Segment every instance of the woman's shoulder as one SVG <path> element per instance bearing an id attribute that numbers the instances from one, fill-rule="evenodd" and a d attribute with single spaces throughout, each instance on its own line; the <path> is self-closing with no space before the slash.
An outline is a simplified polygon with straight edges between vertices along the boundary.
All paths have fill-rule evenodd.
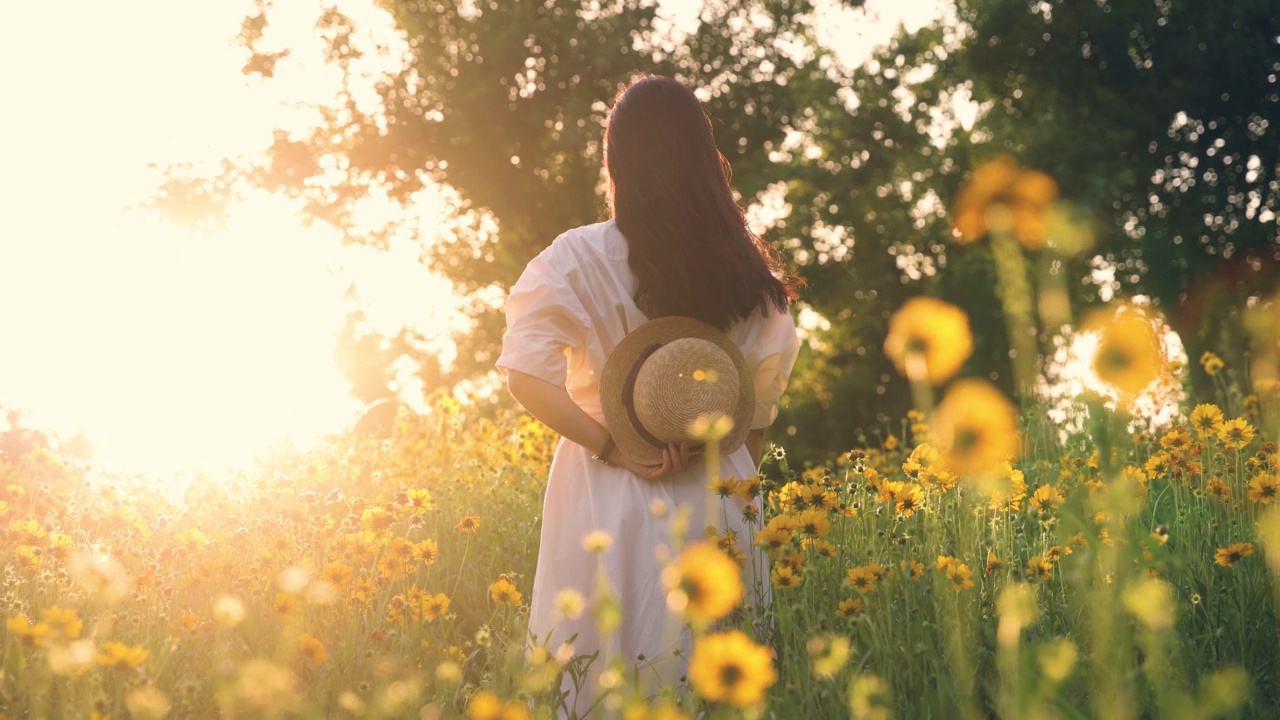
<path id="1" fill-rule="evenodd" d="M 625 259 L 627 254 L 626 242 L 612 218 L 608 220 L 572 228 L 559 235 L 543 253 L 549 260 L 558 264 L 574 261 L 579 263 L 598 258 Z"/>

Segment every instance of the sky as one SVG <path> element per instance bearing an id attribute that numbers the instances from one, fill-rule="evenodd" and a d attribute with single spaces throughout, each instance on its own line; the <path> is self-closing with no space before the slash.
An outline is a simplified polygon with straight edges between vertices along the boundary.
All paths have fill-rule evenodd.
<path id="1" fill-rule="evenodd" d="M 232 42 L 253 3 L 243 0 L 198 3 L 167 0 L 122 0 L 77 3 L 17 3 L 6 11 L 10 36 L 0 46 L 0 94 L 6 111 L 0 147 L 0 407 L 26 410 L 26 423 L 68 436 L 83 431 L 95 448 L 95 466 L 165 476 L 190 467 L 215 468 L 242 465 L 283 437 L 301 446 L 349 424 L 357 410 L 333 361 L 334 335 L 344 320 L 343 292 L 354 281 L 378 326 L 411 325 L 431 336 L 459 323 L 458 303 L 445 282 L 416 262 L 419 246 L 400 243 L 388 253 L 341 247 L 333 233 L 301 226 L 295 206 L 277 198 L 256 195 L 238 207 L 223 230 L 206 234 L 165 223 L 138 207 L 158 187 L 159 167 L 184 162 L 205 170 L 225 158 L 257 154 L 271 142 L 271 129 L 305 120 L 308 110 L 284 99 L 320 101 L 332 95 L 337 77 L 315 65 L 286 58 L 275 81 L 263 84 L 239 73 L 244 54 Z M 866 14 L 845 11 L 823 19 L 819 33 L 851 65 L 890 38 L 899 21 L 916 28 L 941 12 L 939 0 L 869 0 Z M 308 29 L 314 2 L 277 0 L 273 24 Z M 679 23 L 697 9 L 689 0 L 668 0 L 665 9 Z M 372 0 L 341 3 L 353 16 L 379 17 Z"/>

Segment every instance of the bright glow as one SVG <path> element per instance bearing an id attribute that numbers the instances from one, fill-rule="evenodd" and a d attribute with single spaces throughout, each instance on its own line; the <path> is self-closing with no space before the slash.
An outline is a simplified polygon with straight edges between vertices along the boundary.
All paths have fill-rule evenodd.
<path id="1" fill-rule="evenodd" d="M 1103 399 L 1103 405 L 1111 412 L 1117 407 L 1117 393 L 1100 379 L 1094 371 L 1093 366 L 1100 339 L 1099 332 L 1075 332 L 1066 327 L 1061 335 L 1055 338 L 1055 351 L 1045 357 L 1045 365 L 1038 389 L 1040 397 L 1048 406 L 1048 416 L 1058 429 L 1062 441 L 1083 429 L 1088 414 L 1084 399 L 1089 394 Z M 1174 371 L 1157 378 L 1134 400 L 1129 409 L 1132 418 L 1129 428 L 1132 432 L 1143 431 L 1152 432 L 1168 427 L 1178 419 L 1185 400 L 1179 369 L 1187 367 L 1188 359 L 1179 335 L 1161 319 L 1154 317 L 1157 333 L 1161 340 L 1164 354 Z M 1146 306 L 1150 301 L 1140 296 L 1132 299 L 1136 304 Z"/>
<path id="2" fill-rule="evenodd" d="M 95 446 L 95 466 L 172 476 L 180 467 L 241 465 L 282 437 L 300 445 L 346 426 L 357 409 L 334 362 L 334 335 L 345 319 L 343 295 L 353 281 L 373 325 L 381 329 L 407 324 L 434 338 L 457 326 L 458 314 L 449 286 L 416 261 L 422 246 L 397 242 L 392 253 L 341 247 L 333 233 L 302 227 L 293 203 L 258 193 L 236 208 L 225 230 L 206 236 L 178 228 L 129 207 L 153 194 L 159 178 L 154 166 L 186 161 L 205 169 L 222 159 L 260 152 L 270 142 L 272 127 L 294 125 L 308 113 L 282 101 L 332 99 L 338 79 L 321 67 L 290 59 L 280 65 L 280 83 L 259 84 L 238 73 L 244 56 L 230 44 L 252 2 L 182 3 L 136 0 L 130 3 L 85 4 L 75 8 L 76 22 L 67 23 L 65 6 L 27 2 L 10 9 L 11 26 L 24 28 L 0 49 L 6 67 L 31 69 L 7 74 L 0 188 L 8 200 L 0 231 L 0 406 L 29 410 L 27 423 L 68 436 L 82 430 Z M 315 35 L 297 22 L 297 34 L 279 39 L 291 43 Z M 347 3 L 375 18 L 371 3 Z M 282 8 L 281 27 L 290 28 L 289 11 Z"/>

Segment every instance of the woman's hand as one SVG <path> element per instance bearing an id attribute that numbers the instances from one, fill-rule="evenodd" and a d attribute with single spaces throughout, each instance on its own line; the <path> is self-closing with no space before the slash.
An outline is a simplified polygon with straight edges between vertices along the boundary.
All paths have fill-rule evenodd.
<path id="1" fill-rule="evenodd" d="M 645 480 L 652 481 L 660 480 L 683 470 L 700 458 L 702 452 L 690 453 L 688 442 L 679 444 L 671 443 L 663 452 L 663 460 L 662 464 L 648 465 L 640 464 L 628 457 L 620 450 L 615 450 L 610 462 L 625 468 Z"/>

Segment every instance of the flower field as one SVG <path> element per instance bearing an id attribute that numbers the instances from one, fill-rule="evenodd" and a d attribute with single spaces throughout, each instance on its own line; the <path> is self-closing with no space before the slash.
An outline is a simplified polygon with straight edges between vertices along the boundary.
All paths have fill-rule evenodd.
<path id="1" fill-rule="evenodd" d="M 1062 278 L 1050 272 L 1028 283 L 1028 252 L 1042 261 L 1081 249 L 1045 243 L 1053 181 L 1002 158 L 977 171 L 955 211 L 961 241 L 989 238 L 1010 340 L 1015 402 L 989 380 L 960 376 L 975 345 L 965 312 L 934 297 L 909 299 L 891 319 L 883 350 L 909 382 L 914 411 L 865 430 L 818 467 L 792 467 L 783 441 L 767 452 L 761 475 L 716 478 L 706 487 L 718 514 L 743 513 L 752 537 L 738 538 L 675 507 L 634 508 L 677 518 L 663 576 L 672 623 L 691 629 L 685 676 L 675 686 L 651 687 L 646 658 L 587 657 L 530 641 L 524 628 L 537 553 L 543 490 L 556 439 L 544 426 L 509 408 L 466 405 L 440 394 L 425 414 L 400 411 L 387 438 L 341 434 L 306 452 L 281 450 L 234 476 L 187 475 L 161 487 L 139 477 L 92 474 L 74 457 L 43 448 L 0 458 L 0 552 L 3 561 L 0 718 L 399 718 L 499 720 L 558 717 L 563 677 L 592 685 L 593 717 L 650 720 L 761 718 L 1272 718 L 1280 715 L 1280 298 L 1255 296 L 1238 312 L 1249 335 L 1248 367 L 1234 367 L 1212 351 L 1187 364 L 1156 308 L 1138 298 L 1117 301 L 1086 314 L 1075 332 Z M 608 638 L 624 605 L 610 587 L 558 595 L 555 610 L 567 618 L 588 614 Z M 588 551 L 607 554 L 617 539 L 597 530 L 582 539 Z M 760 569 L 761 586 L 745 588 L 740 568 Z M 1036 344 L 1040 338 L 1065 338 L 1052 356 Z M 1053 390 L 1073 361 L 1080 377 Z"/>
<path id="2" fill-rule="evenodd" d="M 1162 433 L 1130 435 L 1121 416 L 1095 408 L 1084 432 L 1064 439 L 1034 414 L 1023 427 L 1024 455 L 992 472 L 959 476 L 947 468 L 982 450 L 984 425 L 965 428 L 967 450 L 937 439 L 946 429 L 916 413 L 819 469 L 793 470 L 776 450 L 771 475 L 715 483 L 726 509 L 759 492 L 766 501 L 752 544 L 771 559 L 772 603 L 750 608 L 722 542 L 688 543 L 669 580 L 698 632 L 686 686 L 643 700 L 624 674 L 610 674 L 600 713 L 628 718 L 731 717 L 1272 717 L 1277 710 L 1277 575 L 1280 571 L 1279 457 L 1274 441 L 1277 397 L 1237 392 L 1215 358 L 1205 358 L 1218 390 Z M 6 717 L 551 717 L 566 651 L 527 652 L 521 624 L 535 560 L 541 487 L 555 439 L 524 415 L 488 415 L 442 400 L 428 416 L 401 415 L 392 438 L 380 443 L 341 437 L 306 455 L 284 454 L 237 478 L 197 478 L 174 500 L 123 477 L 90 487 L 83 470 L 45 450 L 2 462 L 5 638 L 0 704 Z M 561 598 L 564 613 L 592 612 L 605 624 L 615 603 L 606 595 Z M 608 553 L 609 537 L 590 539 Z"/>

